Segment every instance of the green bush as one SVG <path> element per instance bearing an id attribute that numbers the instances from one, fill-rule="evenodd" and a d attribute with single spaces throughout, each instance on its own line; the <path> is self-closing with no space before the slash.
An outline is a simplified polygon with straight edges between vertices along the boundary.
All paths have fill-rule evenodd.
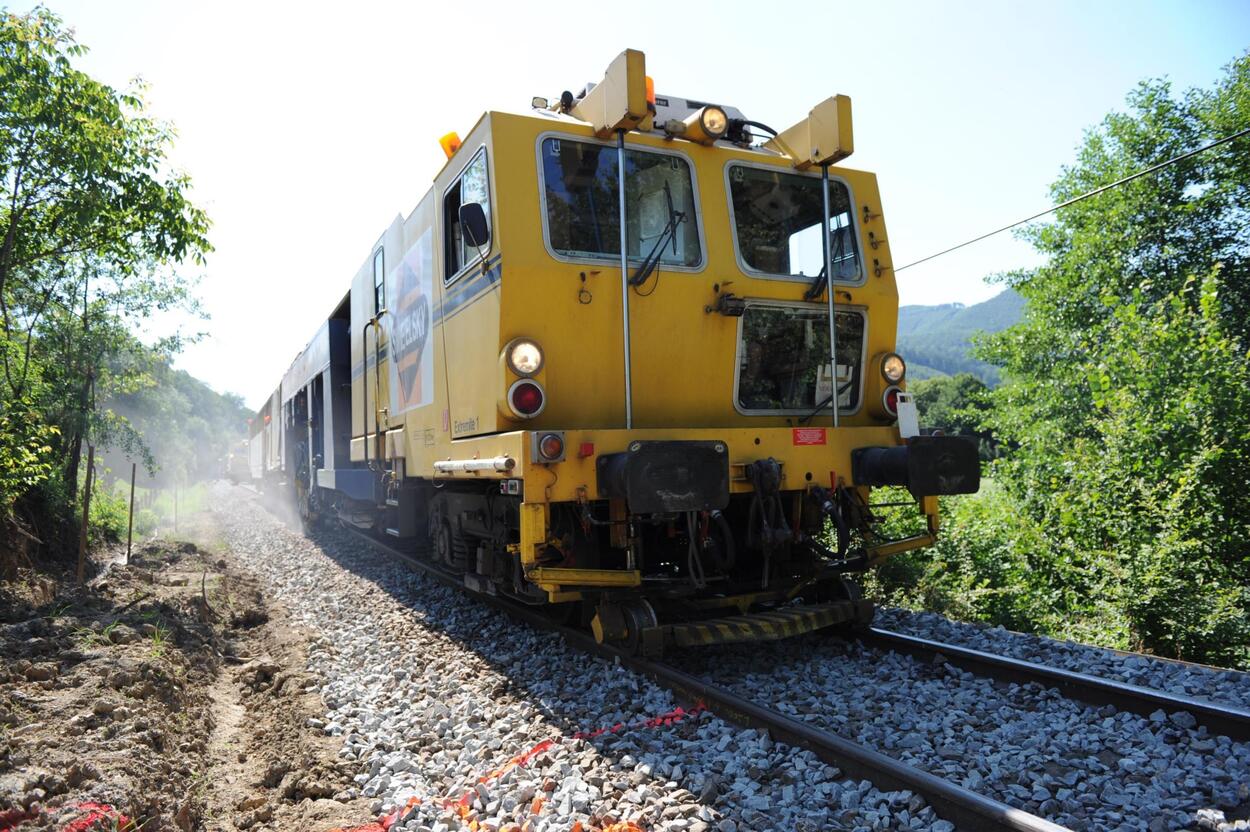
<path id="1" fill-rule="evenodd" d="M 135 538 L 146 537 L 154 534 L 158 526 L 159 519 L 155 512 L 150 509 L 144 509 L 136 510 L 134 521 L 134 534 Z"/>
<path id="2" fill-rule="evenodd" d="M 89 541 L 92 546 L 117 543 L 125 540 L 128 524 L 128 504 L 126 498 L 98 485 L 93 488 L 92 498 L 89 510 Z"/>
<path id="3" fill-rule="evenodd" d="M 984 480 L 980 494 L 941 499 L 942 528 L 935 546 L 898 555 L 886 561 L 868 577 L 870 592 L 888 604 L 939 612 L 960 620 L 985 622 L 1027 632 L 1051 631 L 1054 627 L 1056 600 L 1037 564 L 1047 559 L 1047 547 L 1041 531 L 1024 515 L 1012 509 L 1009 496 L 991 480 Z M 913 531 L 891 523 L 884 531 L 892 537 Z M 873 501 L 884 501 L 902 496 L 876 493 Z"/>

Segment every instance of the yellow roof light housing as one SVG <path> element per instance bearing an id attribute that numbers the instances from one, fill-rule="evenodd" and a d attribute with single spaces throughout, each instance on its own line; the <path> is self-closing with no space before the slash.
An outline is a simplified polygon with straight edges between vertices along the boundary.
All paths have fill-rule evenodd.
<path id="1" fill-rule="evenodd" d="M 572 107 L 571 115 L 591 125 L 597 138 L 608 138 L 618 131 L 636 129 L 649 130 L 651 111 L 649 104 L 644 52 L 627 48 L 608 67 L 603 80 Z"/>
<path id="2" fill-rule="evenodd" d="M 853 154 L 853 132 L 850 97 L 843 95 L 836 95 L 816 105 L 806 118 L 780 133 L 763 146 L 789 156 L 797 169 L 804 170 L 810 167 L 835 163 Z"/>

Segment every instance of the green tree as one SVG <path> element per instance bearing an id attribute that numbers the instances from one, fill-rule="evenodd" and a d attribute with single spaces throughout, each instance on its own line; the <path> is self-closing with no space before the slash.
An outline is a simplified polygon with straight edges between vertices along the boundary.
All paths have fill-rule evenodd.
<path id="1" fill-rule="evenodd" d="M 1045 266 L 1005 278 L 1027 301 L 1023 323 L 981 340 L 977 355 L 1003 368 L 1005 383 L 992 393 L 986 426 L 1015 449 L 992 469 L 995 477 L 1050 538 L 1044 569 L 1057 589 L 1056 609 L 1087 620 L 1104 615 L 1108 604 L 1124 617 L 1129 642 L 1161 652 L 1212 661 L 1250 663 L 1250 496 L 1245 488 L 1250 479 L 1250 356 L 1250 250 L 1246 235 L 1250 186 L 1250 140 L 1242 138 L 1058 211 L 1053 222 L 1028 229 L 1024 235 L 1048 258 Z M 1143 82 L 1128 98 L 1129 112 L 1112 114 L 1085 136 L 1075 161 L 1051 188 L 1057 203 L 1250 126 L 1250 55 L 1233 62 L 1216 88 L 1175 96 L 1166 81 Z"/>
<path id="2" fill-rule="evenodd" d="M 141 86 L 119 92 L 74 68 L 72 60 L 85 51 L 50 11 L 40 7 L 26 15 L 0 11 L 0 414 L 14 432 L 3 441 L 5 476 L 0 479 L 0 511 L 8 512 L 14 501 L 60 469 L 60 485 L 45 495 L 44 508 L 60 516 L 77 485 L 80 458 L 87 433 L 102 442 L 139 442 L 125 424 L 96 409 L 96 397 L 137 389 L 150 381 L 132 335 L 141 319 L 163 309 L 193 306 L 186 285 L 175 276 L 172 266 L 183 261 L 200 262 L 209 248 L 206 216 L 189 201 L 190 180 L 168 170 L 166 153 L 173 137 L 171 128 L 145 114 Z M 145 351 L 166 356 L 180 344 L 175 338 Z"/>
<path id="3" fill-rule="evenodd" d="M 989 410 L 988 389 L 985 383 L 971 373 L 960 373 L 953 376 L 938 376 L 909 383 L 908 390 L 915 397 L 922 427 L 941 430 L 948 435 L 961 435 L 974 439 L 978 444 L 982 459 L 992 459 L 999 451 L 991 433 L 982 427 Z"/>

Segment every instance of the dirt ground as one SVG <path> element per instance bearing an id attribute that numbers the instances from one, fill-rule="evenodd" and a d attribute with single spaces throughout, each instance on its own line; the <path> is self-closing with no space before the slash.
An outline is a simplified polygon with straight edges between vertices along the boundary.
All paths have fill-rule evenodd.
<path id="1" fill-rule="evenodd" d="M 125 551 L 107 553 L 92 565 L 96 576 L 80 587 L 68 573 L 26 571 L 0 587 L 0 832 L 11 830 L 183 830 L 324 830 L 368 819 L 368 801 L 348 798 L 350 771 L 337 764 L 338 742 L 309 725 L 324 710 L 305 673 L 307 635 L 291 625 L 284 610 L 265 596 L 254 578 L 239 568 L 206 517 L 199 517 L 183 540 L 158 540 L 136 545 L 130 564 L 120 563 Z"/>

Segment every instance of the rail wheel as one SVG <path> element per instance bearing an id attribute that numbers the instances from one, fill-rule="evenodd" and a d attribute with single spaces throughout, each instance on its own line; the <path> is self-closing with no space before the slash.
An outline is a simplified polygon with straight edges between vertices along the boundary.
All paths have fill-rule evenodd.
<path id="1" fill-rule="evenodd" d="M 295 488 L 295 501 L 302 530 L 307 534 L 317 529 L 319 518 L 319 513 L 314 503 L 314 495 L 303 480 L 297 480 Z"/>
<path id="2" fill-rule="evenodd" d="M 655 651 L 646 638 L 646 630 L 658 627 L 658 620 L 652 604 L 645 600 L 638 600 L 626 603 L 623 608 L 627 631 L 625 639 L 622 646 L 633 655 L 648 655 Z"/>
<path id="3" fill-rule="evenodd" d="M 434 514 L 431 525 L 431 534 L 436 562 L 450 567 L 455 559 L 454 533 L 445 517 L 439 512 Z"/>
<path id="4" fill-rule="evenodd" d="M 654 608 L 645 598 L 620 602 L 607 602 L 599 605 L 591 622 L 591 627 L 597 641 L 613 645 L 632 655 L 652 656 L 661 653 L 663 649 L 662 635 Z"/>
<path id="5" fill-rule="evenodd" d="M 462 535 L 457 534 L 450 521 L 445 502 L 438 498 L 430 510 L 430 537 L 435 561 L 456 571 L 462 572 L 466 570 L 470 561 L 470 541 Z"/>

